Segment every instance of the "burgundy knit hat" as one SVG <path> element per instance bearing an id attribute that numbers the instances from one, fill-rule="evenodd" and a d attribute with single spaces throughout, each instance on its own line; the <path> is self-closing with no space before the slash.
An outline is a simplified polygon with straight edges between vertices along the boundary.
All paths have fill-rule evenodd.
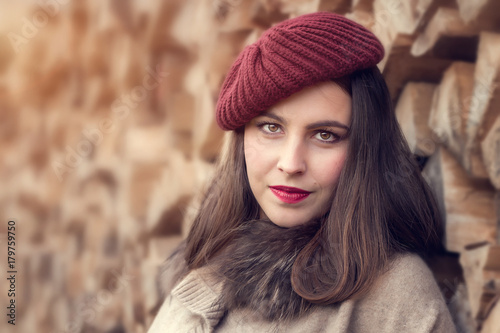
<path id="1" fill-rule="evenodd" d="M 246 47 L 235 61 L 227 75 L 220 93 L 216 110 L 216 118 L 219 126 L 224 130 L 233 130 L 240 127 L 282 99 L 286 98 L 304 88 L 311 85 L 350 74 L 357 70 L 373 67 L 383 58 L 384 50 L 380 42 L 372 33 L 362 26 L 340 15 L 328 12 L 315 12 L 284 21 L 270 28 L 254 43 Z"/>

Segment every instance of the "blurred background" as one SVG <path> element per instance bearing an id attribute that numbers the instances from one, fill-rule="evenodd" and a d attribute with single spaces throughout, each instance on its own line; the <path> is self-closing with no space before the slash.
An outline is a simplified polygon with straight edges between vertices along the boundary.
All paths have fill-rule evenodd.
<path id="1" fill-rule="evenodd" d="M 448 253 L 429 262 L 442 289 L 460 332 L 500 332 L 500 253 L 499 242 L 500 205 L 500 0 L 225 0 L 64 0 L 0 1 L 0 233 L 2 277 L 0 281 L 1 332 L 146 332 L 162 300 L 158 279 L 159 266 L 187 232 L 194 212 L 193 204 L 210 177 L 223 140 L 223 132 L 216 126 L 213 115 L 218 93 L 227 70 L 244 46 L 256 40 L 265 29 L 287 18 L 316 11 L 331 11 L 343 14 L 373 31 L 383 43 L 387 53 L 379 66 L 387 81 L 401 126 L 429 184 L 434 189 L 446 221 L 446 246 Z M 8 227 L 15 224 L 15 253 L 8 253 Z M 406 179 L 403 165 L 399 173 L 386 177 L 395 186 Z M 15 326 L 8 323 L 10 301 L 15 299 Z M 12 283 L 8 270 L 15 270 L 15 297 L 7 295 Z"/>

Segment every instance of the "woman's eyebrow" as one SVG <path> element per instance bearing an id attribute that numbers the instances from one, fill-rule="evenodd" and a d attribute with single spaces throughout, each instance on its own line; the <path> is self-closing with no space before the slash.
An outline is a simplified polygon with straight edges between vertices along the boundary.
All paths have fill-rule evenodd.
<path id="1" fill-rule="evenodd" d="M 259 116 L 264 116 L 275 119 L 276 120 L 281 123 L 285 124 L 287 123 L 285 119 L 275 114 L 271 113 L 264 113 Z"/>
<path id="2" fill-rule="evenodd" d="M 314 129 L 320 127 L 337 127 L 349 130 L 349 127 L 337 121 L 321 121 L 309 124 L 305 128 L 309 130 Z M 275 114 L 271 113 L 264 113 L 260 115 L 263 116 L 271 118 L 277 120 L 277 121 L 286 125 L 287 121 L 283 118 Z"/>
<path id="3" fill-rule="evenodd" d="M 306 128 L 309 130 L 314 129 L 320 127 L 339 127 L 344 129 L 349 130 L 349 127 L 337 121 L 321 121 L 313 123 L 307 125 Z"/>

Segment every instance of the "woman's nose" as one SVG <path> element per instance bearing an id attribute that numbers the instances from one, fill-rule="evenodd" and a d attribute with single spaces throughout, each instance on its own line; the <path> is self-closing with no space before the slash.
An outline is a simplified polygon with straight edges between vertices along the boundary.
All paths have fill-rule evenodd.
<path id="1" fill-rule="evenodd" d="M 281 148 L 280 154 L 277 166 L 279 170 L 289 175 L 300 174 L 305 172 L 307 167 L 305 149 L 302 143 L 298 140 L 291 139 L 286 141 L 286 142 Z"/>

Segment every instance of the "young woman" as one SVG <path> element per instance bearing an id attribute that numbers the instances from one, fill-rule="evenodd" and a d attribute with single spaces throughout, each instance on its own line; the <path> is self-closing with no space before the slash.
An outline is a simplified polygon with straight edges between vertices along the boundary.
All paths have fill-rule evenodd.
<path id="1" fill-rule="evenodd" d="M 302 16 L 282 22 L 265 32 L 257 42 L 245 48 L 233 65 L 222 88 L 217 107 L 217 120 L 221 128 L 232 131 L 226 148 L 220 159 L 217 173 L 203 201 L 186 242 L 169 259 L 164 275 L 168 294 L 149 332 L 455 332 L 445 303 L 431 273 L 421 258 L 440 248 L 441 221 L 430 191 L 423 180 L 397 124 L 385 83 L 376 65 L 383 58 L 383 48 L 375 36 L 361 26 L 339 15 L 321 12 Z"/>

